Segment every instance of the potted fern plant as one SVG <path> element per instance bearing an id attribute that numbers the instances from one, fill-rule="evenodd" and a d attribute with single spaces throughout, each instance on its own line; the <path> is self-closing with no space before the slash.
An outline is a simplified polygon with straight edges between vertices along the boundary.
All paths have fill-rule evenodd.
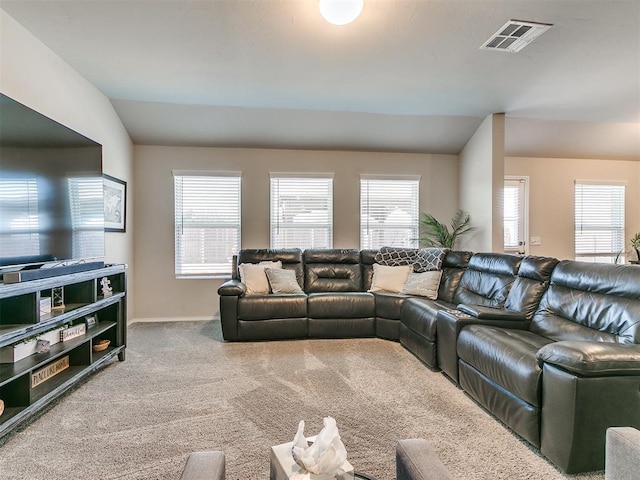
<path id="1" fill-rule="evenodd" d="M 636 263 L 636 264 L 640 263 L 640 232 L 639 232 L 635 234 L 635 236 L 630 239 L 631 245 L 634 249 L 636 254 L 636 261 L 631 261 L 631 263 Z"/>
<path id="2" fill-rule="evenodd" d="M 471 218 L 469 213 L 462 209 L 458 209 L 453 217 L 449 226 L 439 221 L 432 215 L 427 213 L 423 213 L 419 222 L 420 234 L 419 240 L 420 244 L 429 247 L 436 247 L 453 249 L 458 238 L 463 235 L 468 234 L 476 230 L 476 227 L 471 226 Z"/>

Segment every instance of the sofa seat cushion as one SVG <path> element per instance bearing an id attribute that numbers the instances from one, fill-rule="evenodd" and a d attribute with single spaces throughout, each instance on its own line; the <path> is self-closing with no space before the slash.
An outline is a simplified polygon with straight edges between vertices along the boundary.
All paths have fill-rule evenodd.
<path id="1" fill-rule="evenodd" d="M 308 295 L 308 317 L 317 319 L 322 318 L 364 318 L 375 317 L 375 302 L 373 294 L 362 292 L 328 292 L 326 293 L 313 293 Z"/>
<path id="2" fill-rule="evenodd" d="M 455 309 L 455 305 L 423 298 L 410 297 L 404 301 L 401 310 L 400 320 L 405 326 L 429 340 L 433 342 L 436 337 L 436 319 L 438 311 L 445 309 Z"/>
<path id="3" fill-rule="evenodd" d="M 472 325 L 463 328 L 458 337 L 457 349 L 459 358 L 476 369 L 495 383 L 531 405 L 541 408 L 542 370 L 536 358 L 536 353 L 539 349 L 552 341 L 528 331 L 507 329 L 478 325 Z"/>
<path id="4" fill-rule="evenodd" d="M 409 296 L 404 294 L 375 292 L 374 294 L 375 300 L 375 306 L 376 316 L 380 318 L 399 320 L 402 305 Z"/>
<path id="5" fill-rule="evenodd" d="M 238 312 L 237 316 L 239 320 L 260 320 L 290 318 L 307 318 L 307 294 L 301 294 L 282 294 L 256 295 L 240 297 L 237 306 Z"/>

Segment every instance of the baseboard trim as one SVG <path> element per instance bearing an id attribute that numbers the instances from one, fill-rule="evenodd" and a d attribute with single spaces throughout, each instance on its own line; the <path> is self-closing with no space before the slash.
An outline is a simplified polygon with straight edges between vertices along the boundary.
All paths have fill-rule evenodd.
<path id="1" fill-rule="evenodd" d="M 166 322 L 205 321 L 210 321 L 214 320 L 219 319 L 219 317 L 205 316 L 194 316 L 192 317 L 159 317 L 137 318 L 132 319 L 127 323 L 130 325 L 134 323 L 159 323 Z"/>

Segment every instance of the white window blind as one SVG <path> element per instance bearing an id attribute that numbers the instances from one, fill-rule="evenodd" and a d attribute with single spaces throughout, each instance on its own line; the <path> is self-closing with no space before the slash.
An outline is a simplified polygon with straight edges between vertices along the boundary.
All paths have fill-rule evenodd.
<path id="1" fill-rule="evenodd" d="M 0 200 L 3 214 L 0 218 L 0 239 L 3 255 L 8 257 L 34 255 L 40 252 L 37 178 L 18 178 L 14 179 L 0 179 Z"/>
<path id="2" fill-rule="evenodd" d="M 270 185 L 270 212 L 271 248 L 332 248 L 333 240 L 333 177 L 329 175 L 299 175 L 271 174 Z"/>
<path id="3" fill-rule="evenodd" d="M 504 214 L 503 218 L 504 226 L 504 252 L 525 254 L 525 235 L 526 213 L 525 208 L 527 178 L 505 178 L 504 189 Z"/>
<path id="4" fill-rule="evenodd" d="M 231 273 L 233 255 L 237 253 L 240 247 L 241 199 L 241 178 L 239 173 L 218 174 L 212 173 L 174 172 L 175 214 L 175 276 L 205 276 L 226 275 Z"/>
<path id="5" fill-rule="evenodd" d="M 576 260 L 607 263 L 614 263 L 619 257 L 624 255 L 624 249 L 625 235 L 624 231 L 625 213 L 625 186 L 620 184 L 600 184 L 576 181 L 575 186 L 575 252 Z"/>
<path id="6" fill-rule="evenodd" d="M 360 182 L 360 249 L 371 249 L 385 246 L 418 247 L 419 187 L 419 177 L 379 177 L 362 175 Z"/>
<path id="7" fill-rule="evenodd" d="M 68 179 L 68 190 L 72 231 L 72 254 L 74 258 L 84 258 L 104 255 L 104 210 L 103 181 L 101 177 L 77 177 Z"/>

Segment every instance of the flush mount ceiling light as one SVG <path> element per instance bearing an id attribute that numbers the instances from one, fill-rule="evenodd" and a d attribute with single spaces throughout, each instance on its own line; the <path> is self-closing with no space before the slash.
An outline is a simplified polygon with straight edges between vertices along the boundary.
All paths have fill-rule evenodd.
<path id="1" fill-rule="evenodd" d="M 510 20 L 479 48 L 482 49 L 512 52 L 518 52 L 550 28 L 553 24 L 548 24 L 533 22 L 514 20 Z"/>
<path id="2" fill-rule="evenodd" d="M 328 22 L 335 25 L 344 25 L 352 22 L 359 16 L 363 9 L 364 0 L 319 0 L 319 9 L 323 18 Z"/>

